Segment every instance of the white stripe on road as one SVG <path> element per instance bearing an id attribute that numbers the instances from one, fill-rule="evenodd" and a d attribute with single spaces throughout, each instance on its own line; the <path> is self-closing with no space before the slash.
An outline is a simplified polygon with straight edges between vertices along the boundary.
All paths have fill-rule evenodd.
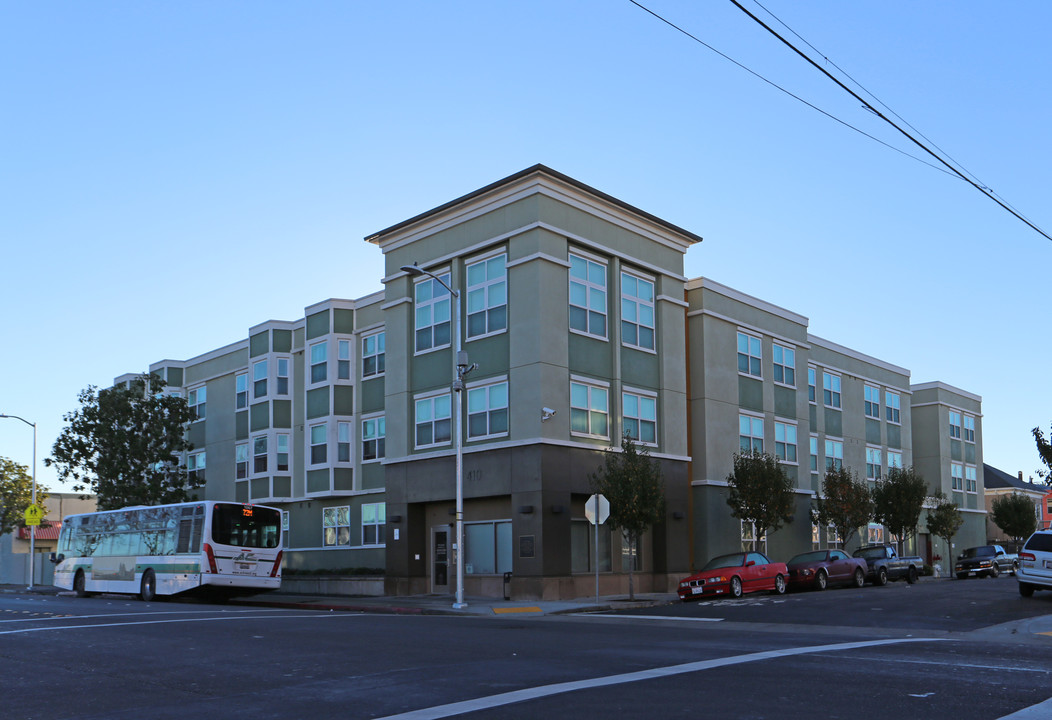
<path id="1" fill-rule="evenodd" d="M 574 691 L 660 678 L 738 664 L 805 654 L 828 652 L 911 642 L 936 642 L 946 640 L 942 638 L 903 638 L 833 644 L 775 650 L 721 658 L 585 680 L 554 684 L 504 693 L 487 697 L 416 710 L 379 719 L 384 720 L 434 720 Z"/>
<path id="2" fill-rule="evenodd" d="M 1052 698 L 1043 702 L 1023 709 L 1009 715 L 1004 716 L 998 720 L 1046 720 L 1052 716 Z"/>
<path id="3" fill-rule="evenodd" d="M 590 613 L 582 614 L 588 617 L 600 617 L 604 619 L 645 620 L 653 620 L 671 622 L 721 622 L 725 618 L 691 617 L 659 616 L 631 615 L 599 615 Z"/>
<path id="4" fill-rule="evenodd" d="M 57 613 L 49 617 L 31 617 L 11 619 L 0 619 L 0 625 L 17 622 L 41 622 L 55 620 L 76 620 L 94 618 L 139 617 L 157 615 L 187 615 L 215 613 L 237 613 L 241 614 L 248 613 L 284 612 L 279 609 L 269 610 L 265 608 L 254 609 L 216 611 L 212 610 L 176 611 L 164 611 L 133 613 L 107 613 L 91 615 L 72 615 L 64 613 Z"/>
<path id="5" fill-rule="evenodd" d="M 225 617 L 215 617 L 171 619 L 137 622 L 105 623 L 43 627 L 39 627 L 0 631 L 1 635 L 60 630 L 78 630 L 111 627 L 117 627 L 194 622 L 229 621 L 236 620 L 298 618 L 364 617 L 363 616 L 344 613 L 325 613 L 309 612 L 304 614 L 288 615 L 248 615 Z"/>

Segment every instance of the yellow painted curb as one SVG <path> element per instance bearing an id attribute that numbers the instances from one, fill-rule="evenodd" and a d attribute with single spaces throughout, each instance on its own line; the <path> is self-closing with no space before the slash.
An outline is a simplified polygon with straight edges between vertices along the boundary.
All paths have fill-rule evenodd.
<path id="1" fill-rule="evenodd" d="M 542 608 L 534 606 L 532 607 L 502 608 L 493 608 L 493 612 L 497 614 L 518 613 L 523 613 L 527 612 L 540 613 Z"/>

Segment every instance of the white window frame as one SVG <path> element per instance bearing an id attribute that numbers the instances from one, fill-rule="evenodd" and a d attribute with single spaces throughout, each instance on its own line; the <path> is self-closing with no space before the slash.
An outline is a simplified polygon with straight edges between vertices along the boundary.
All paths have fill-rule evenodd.
<path id="1" fill-rule="evenodd" d="M 843 439 L 831 438 L 827 437 L 824 444 L 825 450 L 825 466 L 826 470 L 835 469 L 839 469 L 843 467 Z"/>
<path id="2" fill-rule="evenodd" d="M 766 553 L 767 539 L 766 535 L 758 538 L 756 531 L 755 523 L 751 521 L 740 520 L 741 544 L 742 552 L 747 552 Z"/>
<path id="3" fill-rule="evenodd" d="M 611 430 L 609 397 L 610 391 L 609 384 L 594 380 L 571 376 L 570 384 L 571 435 L 580 437 L 609 439 Z M 587 430 L 574 430 L 574 419 L 580 419 L 582 411 L 586 420 Z M 594 432 L 595 427 L 594 422 L 601 418 L 605 421 L 605 433 Z M 581 395 L 582 389 L 584 393 L 583 399 Z"/>
<path id="4" fill-rule="evenodd" d="M 417 396 L 414 400 L 414 447 L 419 449 L 448 446 L 452 444 L 453 429 L 452 406 L 453 399 L 449 390 Z M 449 427 L 449 440 L 435 441 L 436 434 L 435 429 L 443 420 Z M 420 426 L 425 425 L 431 425 L 431 442 L 420 444 L 419 439 Z M 427 407 L 429 417 L 421 422 L 420 415 L 421 407 Z M 435 412 L 437 407 L 439 413 Z"/>
<path id="5" fill-rule="evenodd" d="M 961 439 L 962 431 L 962 416 L 960 412 L 953 410 L 948 410 L 949 434 L 950 439 Z"/>
<path id="6" fill-rule="evenodd" d="M 361 546 L 386 546 L 386 502 L 378 503 L 364 503 L 361 507 Z M 374 537 L 370 539 L 367 535 L 367 528 L 372 528 L 374 532 Z"/>
<path id="7" fill-rule="evenodd" d="M 842 409 L 842 383 L 841 376 L 823 369 L 823 403 L 824 407 L 838 410 Z"/>
<path id="8" fill-rule="evenodd" d="M 251 468 L 250 477 L 258 476 L 268 474 L 270 465 L 269 460 L 269 449 L 270 445 L 268 436 L 266 433 L 251 437 L 250 441 L 251 445 Z M 260 443 L 262 443 L 263 452 L 259 453 Z M 259 462 L 262 458 L 262 469 L 259 468 Z"/>
<path id="9" fill-rule="evenodd" d="M 452 340 L 452 294 L 439 281 L 427 276 L 414 282 L 413 342 L 414 354 L 418 355 L 450 347 Z M 435 275 L 452 288 L 450 268 L 434 271 Z M 445 326 L 447 337 L 436 343 L 436 329 Z M 429 342 L 425 347 L 421 347 L 419 340 L 423 331 L 427 331 Z"/>
<path id="10" fill-rule="evenodd" d="M 350 505 L 342 506 L 325 507 L 322 511 L 322 547 L 350 547 Z M 346 533 L 340 533 L 343 529 Z"/>
<path id="11" fill-rule="evenodd" d="M 809 404 L 817 405 L 817 367 L 809 365 L 808 368 L 808 396 Z"/>
<path id="12" fill-rule="evenodd" d="M 739 329 L 736 338 L 737 363 L 738 375 L 762 379 L 762 338 Z M 745 368 L 743 369 L 743 359 Z"/>
<path id="13" fill-rule="evenodd" d="M 608 288 L 608 262 L 594 257 L 590 257 L 579 251 L 571 251 L 569 255 L 570 267 L 567 272 L 569 288 L 569 332 L 604 340 L 608 340 L 609 332 Z M 596 332 L 593 326 L 593 315 L 597 323 L 600 319 L 602 323 L 602 332 Z M 577 274 L 579 266 L 575 266 L 575 261 L 583 263 L 584 277 Z M 584 328 L 576 327 L 575 322 L 580 323 L 580 314 L 583 310 Z"/>
<path id="14" fill-rule="evenodd" d="M 810 472 L 813 474 L 819 474 L 818 457 L 819 457 L 818 450 L 819 446 L 818 443 L 819 439 L 816 434 L 811 434 L 809 437 L 809 454 Z"/>
<path id="15" fill-rule="evenodd" d="M 306 434 L 307 447 L 307 464 L 312 467 L 323 466 L 328 464 L 328 434 L 329 430 L 327 422 L 309 424 Z M 324 456 L 319 460 L 316 459 L 315 449 L 320 449 L 320 454 Z"/>
<path id="16" fill-rule="evenodd" d="M 964 488 L 966 493 L 973 494 L 977 494 L 977 467 L 973 465 L 968 465 L 966 464 L 964 468 Z"/>
<path id="17" fill-rule="evenodd" d="M 764 436 L 765 424 L 763 416 L 739 411 L 739 452 L 744 453 L 751 451 L 764 452 Z"/>
<path id="18" fill-rule="evenodd" d="M 188 475 L 193 474 L 196 478 L 198 473 L 206 470 L 206 451 L 191 452 L 187 455 L 186 468 Z"/>
<path id="19" fill-rule="evenodd" d="M 252 464 L 250 453 L 250 443 L 244 442 L 235 444 L 235 480 L 247 480 L 250 475 L 250 471 Z"/>
<path id="20" fill-rule="evenodd" d="M 337 355 L 336 362 L 337 370 L 336 381 L 349 381 L 353 380 L 352 369 L 353 365 L 351 349 L 352 341 L 348 339 L 337 338 L 336 342 L 337 350 Z"/>
<path id="21" fill-rule="evenodd" d="M 882 449 L 878 447 L 867 446 L 866 451 L 866 479 L 872 481 L 876 481 L 881 478 L 883 458 L 882 457 Z"/>
<path id="22" fill-rule="evenodd" d="M 474 441 L 508 436 L 510 431 L 510 390 L 507 377 L 476 382 L 467 387 L 467 439 Z M 485 432 L 476 433 L 473 424 L 480 420 L 480 415 L 485 422 Z M 503 423 L 503 429 L 499 428 Z"/>
<path id="23" fill-rule="evenodd" d="M 257 399 L 267 397 L 269 388 L 268 387 L 269 380 L 268 369 L 268 360 L 265 358 L 252 363 L 252 398 Z"/>
<path id="24" fill-rule="evenodd" d="M 889 450 L 887 454 L 888 466 L 889 470 L 894 468 L 901 469 L 903 468 L 903 453 L 899 451 L 895 451 Z"/>
<path id="25" fill-rule="evenodd" d="M 380 414 L 362 418 L 362 463 L 373 463 L 382 461 L 385 456 L 385 415 Z M 372 452 L 367 451 L 372 443 Z"/>
<path id="26" fill-rule="evenodd" d="M 207 386 L 203 384 L 187 389 L 187 405 L 194 413 L 194 419 L 190 422 L 198 422 L 206 419 L 207 409 Z"/>
<path id="27" fill-rule="evenodd" d="M 291 443 L 291 439 L 289 433 L 276 433 L 275 452 L 275 472 L 290 472 L 291 468 L 291 453 L 290 449 Z M 284 456 L 284 464 L 282 461 L 282 456 Z"/>
<path id="28" fill-rule="evenodd" d="M 657 393 L 633 388 L 624 388 L 622 392 L 622 430 L 629 433 L 635 442 L 648 446 L 654 447 L 658 446 L 657 437 Z M 644 427 L 650 427 L 653 440 L 642 440 Z M 631 426 L 634 422 L 635 432 L 633 435 Z"/>
<path id="29" fill-rule="evenodd" d="M 964 491 L 964 477 L 963 464 L 959 463 L 951 463 L 951 490 L 962 492 Z"/>
<path id="30" fill-rule="evenodd" d="M 781 463 L 791 465 L 798 465 L 798 428 L 796 423 L 775 419 L 775 454 Z M 790 447 L 792 458 L 788 457 Z"/>
<path id="31" fill-rule="evenodd" d="M 465 298 L 465 340 L 470 341 L 506 332 L 508 323 L 508 292 L 507 253 L 503 248 L 500 252 L 468 261 L 465 266 L 466 289 Z M 472 320 L 481 316 L 483 327 L 481 332 L 472 326 Z"/>
<path id="32" fill-rule="evenodd" d="M 337 451 L 336 458 L 336 463 L 344 465 L 354 463 L 353 448 L 353 423 L 346 421 L 338 421 L 336 424 L 336 433 L 337 431 L 336 444 Z"/>
<path id="33" fill-rule="evenodd" d="M 885 536 L 884 527 L 877 523 L 869 523 L 866 528 L 867 532 L 866 539 L 867 544 L 885 544 Z"/>
<path id="34" fill-rule="evenodd" d="M 865 383 L 864 388 L 864 413 L 867 418 L 871 418 L 879 420 L 881 416 L 880 411 L 880 398 L 881 392 L 879 387 Z"/>
<path id="35" fill-rule="evenodd" d="M 621 274 L 621 337 L 622 345 L 649 352 L 656 352 L 656 284 L 654 278 L 638 273 L 622 269 Z M 641 287 L 649 288 L 649 297 L 639 291 Z M 635 334 L 635 343 L 626 338 L 629 333 Z M 634 293 L 630 291 L 632 284 L 637 289 Z M 649 335 L 649 343 L 643 339 Z"/>
<path id="36" fill-rule="evenodd" d="M 796 387 L 795 378 L 795 348 L 776 342 L 772 346 L 773 372 L 773 380 L 776 385 L 794 388 Z M 779 379 L 780 374 L 782 379 Z"/>
<path id="37" fill-rule="evenodd" d="M 235 412 L 241 410 L 247 409 L 249 404 L 249 377 L 247 372 L 242 372 L 235 375 Z"/>
<path id="38" fill-rule="evenodd" d="M 885 390 L 885 413 L 887 422 L 891 424 L 901 425 L 901 403 L 900 394 L 889 390 Z"/>
<path id="39" fill-rule="evenodd" d="M 362 361 L 362 380 L 385 376 L 385 331 L 380 331 L 363 336 L 361 353 Z M 367 369 L 367 363 L 372 360 L 372 369 Z"/>
<path id="40" fill-rule="evenodd" d="M 968 443 L 975 444 L 975 416 L 965 414 L 963 417 L 963 423 L 962 427 L 963 431 L 963 440 Z"/>
<path id="41" fill-rule="evenodd" d="M 328 338 L 308 344 L 307 356 L 308 366 L 306 372 L 307 385 L 310 386 L 322 385 L 328 382 L 329 348 Z M 320 368 L 320 378 L 316 378 L 315 368 Z"/>

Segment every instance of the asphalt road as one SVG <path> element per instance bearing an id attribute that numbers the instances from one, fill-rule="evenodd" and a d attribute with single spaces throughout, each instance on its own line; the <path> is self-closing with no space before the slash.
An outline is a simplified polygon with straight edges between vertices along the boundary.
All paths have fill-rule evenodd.
<path id="1" fill-rule="evenodd" d="M 953 718 L 1052 717 L 1052 636 L 1018 636 L 983 628 L 1052 612 L 1052 593 L 1022 602 L 1011 579 L 1004 578 L 774 596 L 750 596 L 733 606 L 724 601 L 672 605 L 640 612 L 594 616 L 494 617 L 396 616 L 166 602 L 149 603 L 109 596 L 84 599 L 0 593 L 0 716 L 6 719 L 252 718 L 634 718 L 675 717 L 748 718 Z"/>

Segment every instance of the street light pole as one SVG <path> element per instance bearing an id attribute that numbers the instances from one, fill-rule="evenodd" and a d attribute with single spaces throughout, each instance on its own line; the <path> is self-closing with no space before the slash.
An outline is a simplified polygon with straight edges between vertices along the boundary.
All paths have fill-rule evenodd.
<path id="1" fill-rule="evenodd" d="M 0 418 L 9 418 L 19 420 L 33 428 L 32 480 L 32 503 L 35 507 L 37 499 L 37 489 L 35 476 L 36 470 L 36 455 L 37 427 L 35 423 L 32 423 L 18 416 L 4 414 L 0 414 Z M 32 590 L 34 585 L 35 571 L 35 526 L 30 524 L 30 573 L 28 589 Z"/>
<path id="2" fill-rule="evenodd" d="M 477 364 L 469 364 L 466 352 L 461 351 L 461 331 L 460 294 L 438 276 L 414 263 L 399 268 L 412 277 L 427 276 L 441 284 L 452 296 L 454 317 L 452 328 L 456 367 L 452 388 L 456 392 L 455 405 L 455 421 L 454 438 L 456 458 L 456 590 L 455 601 L 452 606 L 455 610 L 467 607 L 464 597 L 464 571 L 463 550 L 464 546 L 463 525 L 463 452 L 462 429 L 462 404 L 460 394 L 463 388 L 463 377 L 477 368 Z"/>

